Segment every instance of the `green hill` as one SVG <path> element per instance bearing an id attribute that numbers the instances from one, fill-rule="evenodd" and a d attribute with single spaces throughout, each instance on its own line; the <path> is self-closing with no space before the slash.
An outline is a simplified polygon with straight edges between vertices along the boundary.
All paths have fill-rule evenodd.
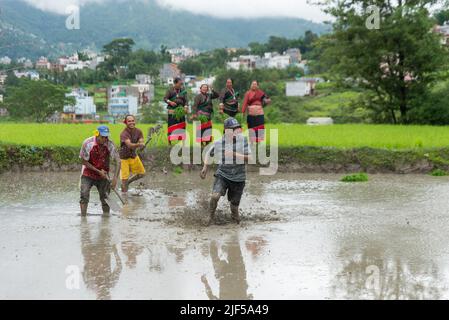
<path id="1" fill-rule="evenodd" d="M 98 49 L 115 38 L 122 37 L 131 37 L 136 41 L 137 47 L 149 49 L 159 49 L 162 44 L 172 47 L 184 45 L 204 50 L 227 47 L 245 47 L 252 41 L 266 41 L 271 35 L 282 36 L 291 38 L 303 36 L 305 31 L 310 30 L 319 34 L 327 31 L 327 26 L 302 19 L 284 18 L 240 19 L 224 19 L 194 14 L 186 11 L 174 11 L 160 6 L 153 0 L 144 2 L 135 0 L 99 3 L 93 3 L 83 6 L 80 11 L 81 30 L 69 30 L 65 28 L 66 16 L 42 11 L 31 6 L 22 1 L 12 0 L 0 0 L 0 56 L 7 55 L 14 58 L 23 56 L 36 57 L 43 54 L 50 55 L 56 55 L 62 52 L 71 52 L 75 49 L 89 47 Z"/>

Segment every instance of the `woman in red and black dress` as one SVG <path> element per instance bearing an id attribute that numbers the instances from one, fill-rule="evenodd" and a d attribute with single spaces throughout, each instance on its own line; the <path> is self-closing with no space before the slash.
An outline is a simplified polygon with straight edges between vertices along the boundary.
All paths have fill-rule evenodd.
<path id="1" fill-rule="evenodd" d="M 265 106 L 272 102 L 269 97 L 261 90 L 259 88 L 257 81 L 253 81 L 250 89 L 245 95 L 242 107 L 242 114 L 248 113 L 247 118 L 247 122 L 249 131 L 250 141 L 253 142 L 260 142 L 264 141 L 265 135 L 264 136 L 265 130 L 264 107 Z"/>
<path id="2" fill-rule="evenodd" d="M 200 87 L 200 93 L 195 97 L 193 106 L 192 107 L 192 119 L 199 120 L 200 116 L 203 116 L 207 118 L 207 121 L 197 126 L 196 131 L 196 141 L 203 144 L 209 144 L 212 140 L 212 124 L 213 104 L 213 100 L 219 98 L 219 93 L 218 93 L 212 89 L 210 94 L 209 91 L 209 87 L 206 83 Z"/>
<path id="3" fill-rule="evenodd" d="M 179 119 L 175 118 L 175 111 L 178 107 L 182 106 L 187 114 L 188 108 L 187 92 L 183 88 L 183 80 L 177 77 L 174 81 L 174 86 L 168 90 L 163 100 L 167 103 L 168 115 L 168 140 L 170 145 L 172 141 L 186 140 L 186 135 L 185 131 L 186 129 L 186 120 L 185 116 Z"/>

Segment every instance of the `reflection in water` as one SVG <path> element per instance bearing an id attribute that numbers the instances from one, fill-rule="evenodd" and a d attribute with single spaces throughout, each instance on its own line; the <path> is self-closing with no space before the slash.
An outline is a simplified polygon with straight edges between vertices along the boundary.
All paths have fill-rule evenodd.
<path id="1" fill-rule="evenodd" d="M 137 257 L 143 252 L 144 248 L 144 247 L 138 244 L 134 241 L 123 241 L 121 244 L 121 248 L 123 253 L 125 254 L 127 258 L 126 265 L 128 268 L 133 269 L 136 267 L 137 261 Z"/>
<path id="2" fill-rule="evenodd" d="M 84 264 L 83 279 L 88 289 L 95 291 L 97 299 L 107 300 L 111 298 L 111 291 L 118 282 L 122 268 L 122 263 L 117 251 L 116 245 L 112 244 L 112 240 L 109 219 L 102 219 L 99 225 L 99 233 L 95 240 L 92 238 L 88 222 L 84 217 L 81 223 L 81 250 L 84 260 Z M 112 254 L 116 265 L 112 268 Z"/>
<path id="3" fill-rule="evenodd" d="M 422 299 L 441 299 L 444 288 L 440 285 L 444 282 L 436 264 L 425 257 L 425 253 L 411 256 L 409 252 L 420 250 L 416 248 L 408 248 L 408 251 L 394 248 L 406 248 L 406 244 L 398 244 L 393 241 L 386 243 L 379 241 L 371 241 L 357 246 L 353 244 L 358 242 L 353 239 L 352 244 L 344 247 L 339 255 L 342 260 L 343 268 L 335 280 L 332 289 L 333 293 L 336 297 L 348 299 L 371 299 L 400 300 L 409 299 L 413 300 Z M 385 239 L 389 239 L 387 234 Z"/>
<path id="4" fill-rule="evenodd" d="M 200 278 L 205 287 L 206 293 L 210 300 L 244 300 L 253 299 L 252 295 L 247 293 L 248 287 L 245 266 L 243 258 L 237 233 L 234 233 L 229 240 L 222 248 L 223 252 L 227 255 L 227 260 L 221 260 L 218 253 L 218 246 L 216 242 L 212 240 L 210 247 L 210 256 L 212 260 L 216 278 L 219 282 L 219 295 L 218 297 L 214 295 L 205 274 Z"/>
<path id="5" fill-rule="evenodd" d="M 248 238 L 245 244 L 248 251 L 252 252 L 252 257 L 255 259 L 259 256 L 264 248 L 267 244 L 267 242 L 263 237 L 259 236 L 254 236 L 249 238 Z"/>

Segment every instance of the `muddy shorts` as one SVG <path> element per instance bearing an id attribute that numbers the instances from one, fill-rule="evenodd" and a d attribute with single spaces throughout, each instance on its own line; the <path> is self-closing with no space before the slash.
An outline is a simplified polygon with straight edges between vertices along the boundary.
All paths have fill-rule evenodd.
<path id="1" fill-rule="evenodd" d="M 218 175 L 215 175 L 215 181 L 213 187 L 213 192 L 221 195 L 222 196 L 228 195 L 228 202 L 229 200 L 233 206 L 239 206 L 243 193 L 244 188 L 245 186 L 245 182 L 234 182 L 227 179 Z"/>
<path id="2" fill-rule="evenodd" d="M 109 181 L 104 179 L 100 180 L 96 180 L 82 175 L 81 180 L 80 203 L 85 204 L 89 204 L 90 194 L 91 189 L 94 185 L 97 188 L 103 208 L 103 209 L 107 209 L 109 207 L 106 201 L 105 201 L 108 197 L 110 190 L 110 185 Z"/>

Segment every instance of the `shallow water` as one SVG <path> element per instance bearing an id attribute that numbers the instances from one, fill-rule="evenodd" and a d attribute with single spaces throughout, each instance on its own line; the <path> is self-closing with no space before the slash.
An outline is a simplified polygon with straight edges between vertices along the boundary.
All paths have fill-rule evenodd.
<path id="1" fill-rule="evenodd" d="M 49 173 L 41 174 L 22 173 L 0 175 L 0 299 L 311 299 L 436 299 L 448 298 L 449 244 L 449 179 L 418 175 L 374 175 L 368 183 L 356 184 L 341 183 L 337 175 L 280 174 L 273 177 L 260 177 L 251 173 L 242 204 L 243 221 L 240 227 L 230 223 L 228 204 L 223 199 L 219 206 L 221 225 L 203 227 L 207 214 L 205 209 L 213 178 L 201 181 L 196 174 L 152 174 L 145 180 L 146 186 L 141 197 L 128 196 L 128 205 L 108 218 L 101 217 L 101 207 L 95 190 L 91 194 L 90 216 L 84 219 L 78 216 L 78 175 L 74 173 Z"/>

